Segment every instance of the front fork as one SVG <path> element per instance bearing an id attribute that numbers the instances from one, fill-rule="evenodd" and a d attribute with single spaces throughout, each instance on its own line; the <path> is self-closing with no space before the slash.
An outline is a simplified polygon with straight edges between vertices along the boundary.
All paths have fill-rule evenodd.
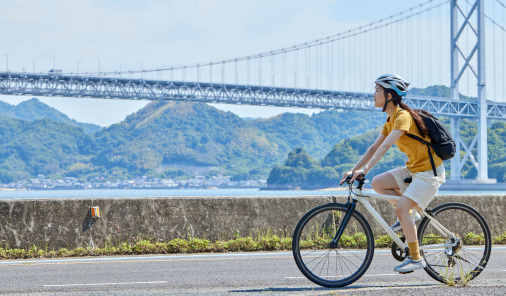
<path id="1" fill-rule="evenodd" d="M 335 236 L 331 242 L 330 245 L 331 248 L 336 248 L 338 247 L 338 243 L 344 231 L 344 230 L 349 222 L 354 211 L 355 210 L 357 201 L 353 200 L 352 202 L 347 202 L 346 205 L 347 210 L 343 220 L 342 221 L 335 235 Z"/>

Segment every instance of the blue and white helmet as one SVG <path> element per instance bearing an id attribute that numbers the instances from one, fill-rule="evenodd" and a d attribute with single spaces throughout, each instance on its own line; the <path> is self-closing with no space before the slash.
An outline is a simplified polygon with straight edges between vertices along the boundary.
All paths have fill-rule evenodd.
<path id="1" fill-rule="evenodd" d="M 380 84 L 383 88 L 387 88 L 395 90 L 400 97 L 404 96 L 407 94 L 410 83 L 406 81 L 401 77 L 399 75 L 393 74 L 385 74 L 378 77 L 375 81 L 375 83 Z"/>

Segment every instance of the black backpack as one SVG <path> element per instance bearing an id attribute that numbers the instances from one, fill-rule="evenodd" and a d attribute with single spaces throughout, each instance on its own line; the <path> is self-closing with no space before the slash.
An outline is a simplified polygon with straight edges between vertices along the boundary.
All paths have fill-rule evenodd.
<path id="1" fill-rule="evenodd" d="M 424 122 L 429 131 L 428 135 L 431 139 L 433 143 L 429 143 L 423 139 L 417 136 L 412 134 L 406 133 L 406 137 L 407 136 L 420 142 L 428 146 L 428 152 L 434 175 L 437 176 L 436 169 L 430 148 L 432 148 L 435 152 L 443 161 L 450 159 L 455 156 L 456 150 L 456 145 L 450 133 L 446 128 L 443 123 L 438 120 L 435 116 L 426 111 L 421 109 L 413 110 L 418 113 Z"/>

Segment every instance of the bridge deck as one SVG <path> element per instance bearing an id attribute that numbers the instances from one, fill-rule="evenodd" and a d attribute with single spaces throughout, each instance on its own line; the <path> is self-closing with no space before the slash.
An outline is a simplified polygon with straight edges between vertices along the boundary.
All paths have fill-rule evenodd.
<path id="1" fill-rule="evenodd" d="M 167 100 L 194 101 L 210 103 L 242 104 L 249 105 L 310 108 L 379 111 L 374 105 L 372 94 L 364 93 L 333 91 L 318 89 L 308 89 L 225 84 L 153 80 L 60 75 L 0 72 L 0 94 L 7 95 L 53 96 L 137 100 Z M 405 99 L 405 103 L 415 109 L 424 109 L 436 115 L 474 118 L 478 116 L 478 103 L 474 101 L 459 101 L 442 98 L 412 96 Z M 506 103 L 488 102 L 488 119 L 506 120 Z"/>

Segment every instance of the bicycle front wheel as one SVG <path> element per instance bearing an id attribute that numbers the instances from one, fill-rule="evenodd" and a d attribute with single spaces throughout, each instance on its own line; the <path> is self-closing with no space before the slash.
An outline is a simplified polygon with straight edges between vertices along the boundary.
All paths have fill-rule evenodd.
<path id="1" fill-rule="evenodd" d="M 360 212 L 354 211 L 340 239 L 337 247 L 331 247 L 330 244 L 347 212 L 346 205 L 333 203 L 317 207 L 308 212 L 299 222 L 294 232 L 292 246 L 295 261 L 301 272 L 310 280 L 319 285 L 327 287 L 343 287 L 356 281 L 366 272 L 373 258 L 374 248 L 374 238 L 370 226 Z"/>
<path id="2" fill-rule="evenodd" d="M 436 207 L 432 212 L 437 221 L 456 236 L 459 242 L 457 246 L 449 248 L 429 249 L 420 252 L 427 262 L 426 271 L 430 276 L 439 281 L 445 283 L 450 283 L 467 282 L 473 279 L 481 273 L 488 262 L 491 252 L 491 237 L 489 228 L 484 218 L 473 208 L 467 205 L 459 203 L 448 203 Z M 451 242 L 450 238 L 438 231 L 428 218 L 424 218 L 420 224 L 418 232 L 418 239 L 421 245 L 440 244 Z"/>

